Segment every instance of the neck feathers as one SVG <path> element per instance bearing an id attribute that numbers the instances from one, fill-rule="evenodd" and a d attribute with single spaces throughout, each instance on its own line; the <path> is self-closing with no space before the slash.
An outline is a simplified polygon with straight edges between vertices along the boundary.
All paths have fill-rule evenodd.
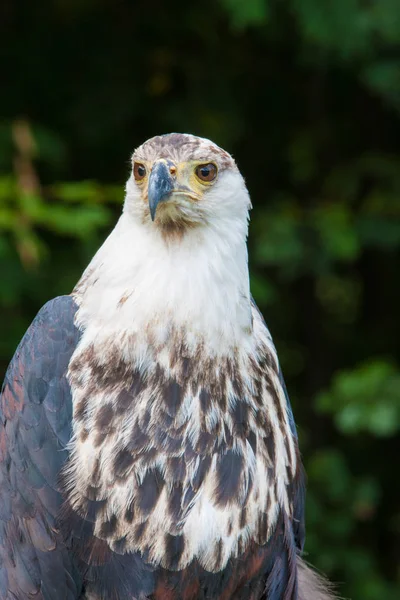
<path id="1" fill-rule="evenodd" d="M 77 321 L 82 330 L 102 331 L 105 335 L 132 334 L 136 336 L 150 333 L 159 340 L 168 335 L 171 328 L 184 335 L 188 348 L 204 343 L 212 354 L 228 354 L 248 336 L 252 328 L 246 242 L 247 226 L 233 227 L 226 233 L 208 226 L 187 230 L 183 236 L 171 239 L 161 236 L 159 230 L 153 226 L 139 223 L 126 211 L 109 237 L 92 260 L 74 291 L 74 295 L 79 307 Z"/>

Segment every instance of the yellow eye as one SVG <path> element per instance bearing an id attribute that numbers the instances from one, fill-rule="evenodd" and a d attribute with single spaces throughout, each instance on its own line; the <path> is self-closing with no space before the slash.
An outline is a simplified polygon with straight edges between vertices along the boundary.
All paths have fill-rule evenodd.
<path id="1" fill-rule="evenodd" d="M 213 163 L 206 163 L 208 164 L 203 164 L 196 167 L 195 172 L 196 176 L 202 181 L 207 182 L 212 182 L 216 178 L 217 174 L 217 166 Z"/>
<path id="2" fill-rule="evenodd" d="M 134 177 L 136 181 L 140 181 L 144 179 L 146 175 L 146 167 L 141 163 L 134 162 L 133 171 Z"/>

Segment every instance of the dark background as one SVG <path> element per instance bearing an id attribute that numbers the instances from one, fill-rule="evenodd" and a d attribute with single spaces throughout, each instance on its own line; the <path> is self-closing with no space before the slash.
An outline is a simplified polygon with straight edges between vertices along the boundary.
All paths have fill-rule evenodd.
<path id="1" fill-rule="evenodd" d="M 249 238 L 252 291 L 274 336 L 294 408 L 308 477 L 307 528 L 307 558 L 340 584 L 339 593 L 354 600 L 391 600 L 400 597 L 399 536 L 400 529 L 398 432 L 400 423 L 400 280 L 400 0 L 228 0 L 193 2 L 82 0 L 2 0 L 0 7 L 1 73 L 0 112 L 0 369 L 3 373 L 20 338 L 41 304 L 55 295 L 69 293 L 97 247 L 112 228 L 120 212 L 131 153 L 136 146 L 155 134 L 179 130 L 206 136 L 233 153 L 248 184 L 254 206 Z"/>

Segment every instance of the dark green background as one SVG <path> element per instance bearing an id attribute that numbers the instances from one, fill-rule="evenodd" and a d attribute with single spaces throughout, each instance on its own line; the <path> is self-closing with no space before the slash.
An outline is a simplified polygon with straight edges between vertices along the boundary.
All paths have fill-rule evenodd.
<path id="1" fill-rule="evenodd" d="M 400 529 L 398 432 L 400 421 L 400 280 L 400 0 L 229 0 L 194 2 L 83 0 L 2 0 L 0 7 L 1 72 L 0 119 L 0 369 L 3 373 L 19 339 L 40 306 L 55 295 L 69 292 L 97 247 L 112 228 L 120 212 L 130 155 L 135 147 L 154 134 L 180 130 L 206 136 L 233 153 L 248 184 L 254 206 L 249 239 L 252 290 L 274 336 L 292 400 L 308 475 L 307 558 L 339 583 L 340 594 L 358 600 L 391 600 L 400 597 L 399 538 Z"/>

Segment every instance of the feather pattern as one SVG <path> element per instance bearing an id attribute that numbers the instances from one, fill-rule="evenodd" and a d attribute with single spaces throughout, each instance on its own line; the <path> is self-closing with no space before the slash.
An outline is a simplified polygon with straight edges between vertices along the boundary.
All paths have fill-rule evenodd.
<path id="1" fill-rule="evenodd" d="M 174 205 L 161 207 L 161 216 L 152 223 L 146 197 L 131 177 L 128 182 L 124 211 L 116 227 L 93 259 L 70 297 L 57 298 L 44 306 L 23 339 L 7 372 L 1 399 L 0 458 L 0 600 L 80 600 L 328 600 L 331 596 L 316 575 L 299 560 L 304 542 L 304 478 L 293 415 L 270 333 L 250 296 L 246 244 L 249 196 L 242 178 L 231 156 L 207 140 L 179 134 L 152 139 L 137 150 L 133 158 L 149 164 L 155 160 L 174 161 L 190 181 L 191 165 L 211 160 L 218 166 L 218 179 L 205 193 L 196 192 L 196 202 L 178 194 Z"/>

